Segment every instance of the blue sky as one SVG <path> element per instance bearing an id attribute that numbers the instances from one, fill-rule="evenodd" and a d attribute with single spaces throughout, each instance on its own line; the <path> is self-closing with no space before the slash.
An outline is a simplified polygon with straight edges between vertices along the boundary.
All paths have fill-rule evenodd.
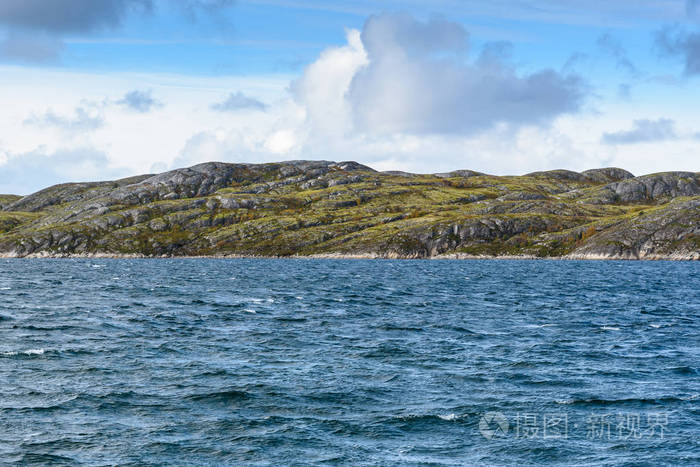
<path id="1" fill-rule="evenodd" d="M 356 160 L 382 170 L 433 172 L 465 168 L 500 174 L 559 168 L 578 170 L 615 164 L 638 174 L 668 170 L 699 170 L 700 124 L 696 119 L 700 69 L 700 2 L 693 0 L 604 1 L 544 0 L 325 1 L 299 0 L 5 0 L 0 3 L 0 178 L 0 192 L 27 193 L 58 182 L 102 179 L 163 170 L 210 160 L 262 162 L 290 159 Z"/>
<path id="2" fill-rule="evenodd" d="M 689 19 L 682 1 L 644 2 L 620 2 L 618 7 L 602 8 L 607 2 L 593 2 L 584 7 L 555 7 L 559 2 L 495 2 L 490 6 L 482 5 L 493 2 L 472 1 L 394 2 L 390 1 L 352 2 L 238 0 L 227 7 L 217 8 L 215 12 L 200 10 L 192 15 L 166 2 L 157 3 L 155 12 L 132 8 L 119 26 L 105 27 L 92 33 L 68 32 L 64 37 L 65 49 L 56 65 L 85 70 L 153 71 L 215 75 L 294 72 L 314 60 L 322 50 L 332 45 L 341 46 L 345 41 L 345 28 L 361 29 L 368 16 L 389 12 L 408 12 L 422 20 L 437 16 L 460 23 L 470 32 L 476 45 L 489 41 L 511 41 L 526 66 L 560 66 L 575 52 L 597 53 L 596 41 L 601 34 L 616 32 L 615 39 L 632 52 L 640 52 L 636 58 L 653 66 L 653 33 L 663 25 L 685 22 Z M 647 50 L 634 50 L 640 46 Z"/>

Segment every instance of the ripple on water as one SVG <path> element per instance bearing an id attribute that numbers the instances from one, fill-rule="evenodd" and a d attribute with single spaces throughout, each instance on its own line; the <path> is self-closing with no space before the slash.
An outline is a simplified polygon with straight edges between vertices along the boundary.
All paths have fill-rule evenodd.
<path id="1" fill-rule="evenodd" d="M 268 464 L 447 465 L 598 465 L 607 464 L 689 465 L 700 456 L 698 417 L 700 348 L 695 344 L 700 333 L 700 263 L 498 261 L 188 260 L 91 260 L 0 261 L 0 382 L 0 459 L 13 463 L 52 465 Z M 668 414 L 667 437 L 593 440 L 586 436 L 591 416 L 638 414 L 642 425 L 657 414 Z M 522 422 L 556 414 L 568 416 L 567 438 L 550 439 L 520 437 Z M 500 414 L 508 423 L 508 431 L 488 438 L 495 419 L 484 420 L 487 413 Z"/>

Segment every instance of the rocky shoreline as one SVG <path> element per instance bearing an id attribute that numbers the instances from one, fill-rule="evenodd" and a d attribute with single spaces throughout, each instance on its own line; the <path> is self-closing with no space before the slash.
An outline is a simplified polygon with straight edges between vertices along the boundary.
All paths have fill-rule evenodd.
<path id="1" fill-rule="evenodd" d="M 491 256 L 462 254 L 458 253 L 427 257 L 369 254 L 365 253 L 351 254 L 339 254 L 335 253 L 281 256 L 243 255 L 236 254 L 226 255 L 163 255 L 157 256 L 138 254 L 90 253 L 77 254 L 73 253 L 63 253 L 59 254 L 44 252 L 40 252 L 22 256 L 11 253 L 0 253 L 0 259 L 150 259 L 154 260 L 163 259 L 317 259 L 340 260 L 524 260 L 581 261 L 700 261 L 700 253 L 664 255 L 646 255 L 638 257 L 630 256 L 613 256 L 594 254 L 580 254 L 555 257 L 541 257 L 530 255 L 513 255 Z"/>

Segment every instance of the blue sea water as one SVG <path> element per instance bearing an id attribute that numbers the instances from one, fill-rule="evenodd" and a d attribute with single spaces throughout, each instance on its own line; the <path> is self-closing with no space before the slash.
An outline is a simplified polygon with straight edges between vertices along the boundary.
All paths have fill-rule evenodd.
<path id="1" fill-rule="evenodd" d="M 321 463 L 363 465 L 700 465 L 700 263 L 678 262 L 251 260 L 164 259 L 160 260 L 0 260 L 0 462 L 55 465 L 293 465 Z"/>

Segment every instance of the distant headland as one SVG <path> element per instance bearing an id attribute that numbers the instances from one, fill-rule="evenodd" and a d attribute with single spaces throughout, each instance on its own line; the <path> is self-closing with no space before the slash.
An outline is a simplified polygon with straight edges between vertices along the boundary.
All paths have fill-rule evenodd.
<path id="1" fill-rule="evenodd" d="M 636 177 L 621 168 L 603 168 L 578 172 L 555 170 L 516 176 L 495 176 L 467 170 L 433 174 L 379 172 L 355 162 L 291 161 L 263 164 L 207 163 L 154 175 L 150 174 L 115 181 L 56 185 L 27 196 L 0 195 L 0 257 L 68 257 L 75 256 L 144 257 L 178 256 L 251 257 L 408 258 L 558 258 L 581 259 L 700 259 L 700 172 L 667 172 Z"/>

